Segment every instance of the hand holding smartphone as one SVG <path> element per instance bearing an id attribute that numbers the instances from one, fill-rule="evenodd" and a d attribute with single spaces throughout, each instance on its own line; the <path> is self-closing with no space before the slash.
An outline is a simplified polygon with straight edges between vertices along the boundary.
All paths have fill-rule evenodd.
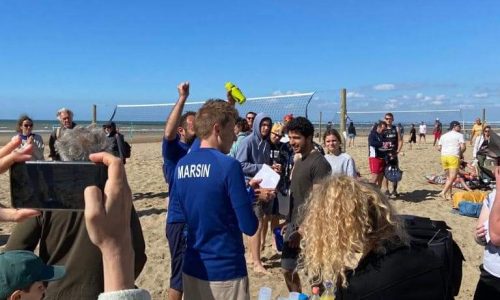
<path id="1" fill-rule="evenodd" d="M 87 186 L 96 186 L 103 190 L 107 179 L 107 167 L 103 164 L 98 164 L 91 162 L 78 162 L 74 161 L 70 162 L 48 161 L 27 161 L 11 165 L 10 174 L 11 198 L 12 206 L 16 208 L 32 208 L 42 210 L 84 210 L 85 206 L 84 197 L 84 191 Z"/>

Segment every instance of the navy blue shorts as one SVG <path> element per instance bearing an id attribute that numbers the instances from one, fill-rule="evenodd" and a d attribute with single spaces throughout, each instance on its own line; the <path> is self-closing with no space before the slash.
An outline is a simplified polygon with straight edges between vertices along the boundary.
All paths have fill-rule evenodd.
<path id="1" fill-rule="evenodd" d="M 185 223 L 174 223 L 166 225 L 166 236 L 168 241 L 171 259 L 171 267 L 170 288 L 174 289 L 181 292 L 183 291 L 182 278 L 183 260 L 186 247 L 185 228 Z"/>

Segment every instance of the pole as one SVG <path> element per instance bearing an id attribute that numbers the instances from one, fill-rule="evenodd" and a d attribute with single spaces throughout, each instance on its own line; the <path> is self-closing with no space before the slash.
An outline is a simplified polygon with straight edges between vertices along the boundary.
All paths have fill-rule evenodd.
<path id="1" fill-rule="evenodd" d="M 319 142 L 321 145 L 322 129 L 322 113 L 320 110 L 319 123 Z"/>
<path id="2" fill-rule="evenodd" d="M 346 142 L 345 136 L 346 128 L 346 117 L 347 113 L 346 98 L 346 90 L 344 87 L 340 92 L 340 134 L 342 138 L 342 147 L 344 152 L 346 148 L 345 142 Z"/>
<path id="3" fill-rule="evenodd" d="M 485 124 L 486 120 L 486 110 L 484 107 L 482 110 L 482 124 Z"/>
<path id="4" fill-rule="evenodd" d="M 97 122 L 96 123 L 97 115 L 97 109 L 95 104 L 93 104 L 92 107 L 92 124 L 96 124 Z"/>

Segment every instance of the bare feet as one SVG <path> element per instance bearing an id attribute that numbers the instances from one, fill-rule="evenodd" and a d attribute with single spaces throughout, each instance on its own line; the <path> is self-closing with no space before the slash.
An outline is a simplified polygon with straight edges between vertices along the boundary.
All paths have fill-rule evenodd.
<path id="1" fill-rule="evenodd" d="M 265 269 L 261 264 L 258 265 L 254 265 L 254 272 L 257 273 L 268 275 L 271 273 Z"/>
<path id="2" fill-rule="evenodd" d="M 445 194 L 443 194 L 442 192 L 437 195 L 441 198 L 443 198 L 441 199 L 447 201 L 451 200 L 451 196 L 449 197 Z"/>

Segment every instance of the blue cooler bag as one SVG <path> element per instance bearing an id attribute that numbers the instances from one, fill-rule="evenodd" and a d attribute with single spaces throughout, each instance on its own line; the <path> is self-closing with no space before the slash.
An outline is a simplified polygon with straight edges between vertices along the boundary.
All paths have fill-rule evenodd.
<path id="1" fill-rule="evenodd" d="M 482 207 L 482 203 L 476 203 L 467 201 L 463 201 L 458 204 L 459 214 L 461 215 L 478 218 L 480 214 Z"/>

